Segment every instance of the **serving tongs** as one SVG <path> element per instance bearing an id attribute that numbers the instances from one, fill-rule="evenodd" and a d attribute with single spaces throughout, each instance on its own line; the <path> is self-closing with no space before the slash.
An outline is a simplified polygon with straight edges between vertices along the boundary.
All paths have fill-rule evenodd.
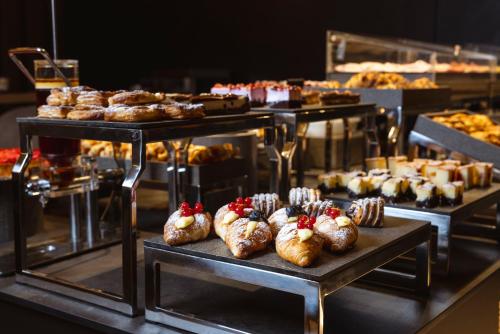
<path id="1" fill-rule="evenodd" d="M 70 87 L 71 83 L 70 81 L 63 73 L 53 60 L 45 49 L 37 47 L 19 47 L 17 48 L 9 49 L 8 54 L 11 59 L 25 76 L 34 86 L 37 83 L 34 77 L 26 67 L 19 59 L 17 55 L 22 54 L 32 54 L 39 55 L 44 58 L 57 74 L 57 75 L 61 77 L 67 86 Z"/>

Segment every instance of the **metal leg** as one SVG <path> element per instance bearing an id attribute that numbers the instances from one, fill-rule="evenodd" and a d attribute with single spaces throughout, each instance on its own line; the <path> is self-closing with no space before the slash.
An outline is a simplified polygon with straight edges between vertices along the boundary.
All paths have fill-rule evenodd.
<path id="1" fill-rule="evenodd" d="M 97 200 L 97 195 L 96 191 L 89 190 L 84 193 L 86 208 L 85 216 L 86 220 L 86 228 L 87 242 L 89 247 L 92 247 L 97 240 L 99 235 L 98 227 L 98 223 Z"/>
<path id="2" fill-rule="evenodd" d="M 392 112 L 395 118 L 395 124 L 390 129 L 388 133 L 388 147 L 387 151 L 388 155 L 397 155 L 401 153 L 402 143 L 399 137 L 403 130 L 403 111 L 401 105 L 394 110 Z"/>
<path id="3" fill-rule="evenodd" d="M 375 121 L 375 117 L 371 116 L 367 116 L 365 119 L 365 129 L 364 133 L 365 143 L 365 153 L 363 158 L 370 157 L 379 157 L 381 154 L 381 149 L 377 134 L 377 130 Z"/>
<path id="4" fill-rule="evenodd" d="M 447 216 L 443 216 L 432 220 L 432 225 L 437 225 L 437 257 L 434 262 L 433 273 L 444 275 L 448 275 L 450 264 L 450 251 L 451 249 L 450 245 L 452 232 L 451 223 L 451 219 Z"/>
<path id="5" fill-rule="evenodd" d="M 185 138 L 177 141 L 178 145 L 178 165 L 177 163 L 178 171 L 177 169 L 178 175 L 178 201 L 182 201 L 186 199 L 186 194 L 188 182 L 188 150 L 193 138 Z"/>
<path id="6" fill-rule="evenodd" d="M 71 194 L 70 197 L 70 234 L 72 246 L 76 252 L 78 244 L 80 241 L 80 227 L 81 229 L 80 220 L 80 198 L 79 194 Z"/>
<path id="7" fill-rule="evenodd" d="M 168 152 L 167 169 L 168 194 L 169 198 L 169 214 L 173 213 L 177 208 L 179 201 L 178 169 L 177 152 L 175 147 L 171 141 L 165 141 L 164 144 Z"/>
<path id="8" fill-rule="evenodd" d="M 351 131 L 348 118 L 343 118 L 343 150 L 343 161 L 342 166 L 344 171 L 348 171 L 350 167 L 350 152 L 349 145 L 351 141 L 352 137 L 352 131 Z"/>
<path id="9" fill-rule="evenodd" d="M 132 165 L 122 185 L 122 208 L 129 208 L 129 210 L 124 210 L 123 214 L 122 233 L 122 245 L 123 297 L 130 305 L 135 314 L 137 311 L 137 253 L 136 249 L 137 227 L 137 213 L 136 190 L 140 176 L 145 169 L 146 157 L 146 146 L 142 132 L 136 132 L 132 146 Z"/>
<path id="10" fill-rule="evenodd" d="M 271 193 L 278 193 L 281 177 L 281 163 L 282 165 L 281 157 L 278 150 L 276 146 L 275 129 L 273 128 L 266 128 L 265 130 L 264 141 L 265 149 L 269 159 L 270 163 L 270 189 L 269 189 Z"/>
<path id="11" fill-rule="evenodd" d="M 416 292 L 423 295 L 427 295 L 429 292 L 431 280 L 430 269 L 431 262 L 430 257 L 430 241 L 426 241 L 418 246 L 416 249 L 416 267 L 415 278 L 416 282 L 415 287 Z"/>
<path id="12" fill-rule="evenodd" d="M 325 145 L 324 158 L 325 162 L 324 171 L 327 172 L 331 171 L 332 168 L 331 163 L 332 158 L 333 140 L 332 138 L 333 134 L 333 126 L 332 121 L 326 121 L 325 130 Z"/>
<path id="13" fill-rule="evenodd" d="M 324 329 L 324 296 L 319 285 L 308 289 L 307 288 L 304 297 L 304 333 L 311 334 L 322 334 Z"/>
<path id="14" fill-rule="evenodd" d="M 305 138 L 300 136 L 301 137 L 297 137 L 297 142 L 295 155 L 296 159 L 295 158 L 296 164 L 296 176 L 297 184 L 296 182 L 297 187 L 302 187 L 304 184 L 304 171 L 305 167 L 304 160 L 304 146 L 306 142 Z"/>

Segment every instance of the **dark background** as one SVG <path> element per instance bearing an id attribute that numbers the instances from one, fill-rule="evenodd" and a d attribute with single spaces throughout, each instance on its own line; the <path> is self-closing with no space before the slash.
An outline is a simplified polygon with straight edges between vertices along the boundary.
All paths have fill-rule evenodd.
<path id="1" fill-rule="evenodd" d="M 500 0 L 431 0 L 409 1 L 402 0 L 362 1 L 357 0 L 329 1 L 268 0 L 264 1 L 229 1 L 187 0 L 177 1 L 57 0 L 60 58 L 77 58 L 80 62 L 80 82 L 99 88 L 127 88 L 136 83 L 150 83 L 163 77 L 181 76 L 189 73 L 211 82 L 220 80 L 247 81 L 258 79 L 281 79 L 296 77 L 323 79 L 325 64 L 325 35 L 327 28 L 349 32 L 406 38 L 449 44 L 484 43 L 500 45 L 500 31 L 498 24 L 500 13 Z M 17 46 L 41 46 L 51 50 L 50 0 L 0 0 L 0 76 L 9 76 L 12 90 L 24 90 L 32 88 L 7 57 L 7 49 Z"/>

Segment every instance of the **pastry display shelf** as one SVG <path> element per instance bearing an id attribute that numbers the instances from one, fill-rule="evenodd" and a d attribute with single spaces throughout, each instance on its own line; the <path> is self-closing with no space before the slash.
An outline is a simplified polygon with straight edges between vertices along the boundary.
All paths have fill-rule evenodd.
<path id="1" fill-rule="evenodd" d="M 259 112 L 250 112 L 241 115 L 215 116 L 192 120 L 173 120 L 142 123 L 125 123 L 98 121 L 87 121 L 48 119 L 33 117 L 18 118 L 21 154 L 13 169 L 13 176 L 16 206 L 14 211 L 15 231 L 16 281 L 92 303 L 132 316 L 138 314 L 137 301 L 137 251 L 136 247 L 137 229 L 137 217 L 136 190 L 139 179 L 146 166 L 146 143 L 164 141 L 169 148 L 170 159 L 167 166 L 169 173 L 169 204 L 174 207 L 179 200 L 178 175 L 178 164 L 174 148 L 170 141 L 180 139 L 261 128 L 265 129 L 265 144 L 269 148 L 270 159 L 274 159 L 272 145 L 274 141 L 274 119 L 271 113 Z M 23 198 L 25 183 L 25 172 L 32 156 L 31 140 L 33 136 L 75 139 L 88 139 L 132 143 L 132 164 L 122 184 L 122 267 L 123 295 L 118 295 L 87 287 L 43 274 L 29 269 L 27 261 L 26 226 L 26 208 Z M 271 185 L 271 192 L 277 188 L 277 182 Z"/>
<path id="2" fill-rule="evenodd" d="M 493 225 L 476 225 L 476 227 L 485 230 L 484 234 L 495 240 L 500 241 L 500 183 L 493 183 L 491 187 L 485 188 L 475 188 L 464 192 L 463 203 L 457 206 L 441 206 L 434 208 L 420 208 L 415 205 L 415 202 L 403 202 L 394 204 L 388 203 L 385 204 L 384 212 L 386 216 L 430 221 L 433 227 L 437 228 L 437 238 L 436 243 L 432 245 L 432 257 L 433 265 L 432 272 L 443 275 L 447 275 L 450 269 L 452 241 L 452 235 L 456 226 L 474 215 L 486 210 L 491 206 L 496 205 L 496 220 Z M 346 209 L 353 200 L 344 192 L 335 192 L 324 197 L 334 201 L 338 205 Z"/>
<path id="3" fill-rule="evenodd" d="M 343 144 L 343 168 L 348 171 L 349 165 L 350 148 L 349 145 L 352 134 L 349 124 L 348 119 L 352 117 L 360 117 L 365 118 L 365 129 L 364 133 L 366 144 L 363 152 L 365 156 L 369 156 L 378 155 L 379 151 L 375 127 L 374 117 L 376 113 L 375 104 L 362 103 L 361 104 L 318 106 L 304 106 L 301 108 L 274 108 L 270 107 L 254 108 L 252 110 L 256 111 L 273 113 L 277 130 L 276 147 L 278 154 L 278 168 L 272 168 L 271 171 L 280 173 L 279 184 L 279 192 L 280 198 L 287 198 L 291 180 L 292 161 L 295 154 L 297 163 L 297 186 L 303 186 L 304 180 L 304 159 L 303 144 L 309 123 L 339 119 L 343 120 L 344 131 Z M 330 160 L 331 152 L 325 152 L 327 165 Z M 278 179 L 278 175 L 274 175 L 271 179 Z M 325 170 L 329 170 L 328 166 L 324 166 Z M 325 147 L 331 147 L 331 145 L 325 145 Z"/>
<path id="4" fill-rule="evenodd" d="M 336 255 L 323 251 L 318 260 L 309 268 L 298 267 L 281 259 L 271 247 L 245 260 L 235 259 L 221 239 L 214 238 L 199 242 L 175 247 L 167 245 L 160 236 L 144 241 L 146 301 L 146 320 L 171 326 L 198 333 L 248 333 L 236 328 L 231 328 L 201 319 L 191 314 L 184 314 L 165 307 L 160 301 L 160 268 L 174 274 L 179 268 L 188 267 L 197 273 L 196 277 L 212 277 L 232 280 L 304 296 L 304 333 L 324 333 L 324 301 L 327 296 L 382 265 L 417 247 L 417 270 L 414 279 L 414 287 L 422 293 L 427 294 L 430 283 L 430 244 L 431 229 L 429 223 L 415 220 L 409 221 L 396 218 L 387 218 L 385 228 L 361 228 L 356 246 L 342 255 Z"/>
<path id="5" fill-rule="evenodd" d="M 490 143 L 478 140 L 464 132 L 446 126 L 431 119 L 436 116 L 443 116 L 448 117 L 458 112 L 472 114 L 469 111 L 459 110 L 458 111 L 439 113 L 432 113 L 419 116 L 413 130 L 410 134 L 409 141 L 412 150 L 418 145 L 426 147 L 434 145 L 450 151 L 455 151 L 474 159 L 493 163 L 496 170 L 496 174 L 500 174 L 500 147 Z"/>
<path id="6" fill-rule="evenodd" d="M 444 87 L 443 88 L 427 89 L 378 89 L 372 88 L 338 89 L 341 90 L 348 90 L 354 93 L 360 93 L 361 103 L 375 103 L 380 113 L 386 115 L 394 120 L 388 133 L 387 141 L 388 145 L 387 151 L 389 155 L 396 155 L 406 149 L 408 135 L 414 122 L 415 117 L 420 114 L 440 111 L 451 106 L 451 89 Z M 324 91 L 333 90 L 323 88 Z"/>

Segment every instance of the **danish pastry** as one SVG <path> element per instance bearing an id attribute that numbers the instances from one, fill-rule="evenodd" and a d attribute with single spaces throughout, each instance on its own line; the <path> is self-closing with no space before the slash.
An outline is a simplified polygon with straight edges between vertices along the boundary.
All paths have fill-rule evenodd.
<path id="1" fill-rule="evenodd" d="M 215 232 L 222 240 L 226 241 L 226 236 L 229 226 L 237 220 L 241 218 L 245 218 L 253 211 L 252 200 L 250 197 L 245 198 L 239 197 L 235 201 L 221 207 L 216 213 L 214 219 L 214 226 Z"/>
<path id="2" fill-rule="evenodd" d="M 123 104 L 128 105 L 137 105 L 151 103 L 157 103 L 161 102 L 164 98 L 164 93 L 153 93 L 142 90 L 136 90 L 134 91 L 129 91 L 116 94 L 108 98 L 109 105 Z"/>
<path id="3" fill-rule="evenodd" d="M 287 224 L 279 231 L 275 241 L 277 254 L 282 258 L 298 266 L 303 267 L 309 266 L 320 256 L 324 241 L 321 237 L 314 232 L 313 228 L 315 217 L 307 218 L 307 216 L 301 216 L 301 219 L 297 223 Z"/>
<path id="4" fill-rule="evenodd" d="M 101 92 L 97 91 L 83 91 L 77 96 L 76 101 L 77 105 L 87 105 L 102 106 L 104 107 L 108 105 L 107 99 L 105 97 Z"/>
<path id="5" fill-rule="evenodd" d="M 39 117 L 47 118 L 64 119 L 68 116 L 66 115 L 73 110 L 73 106 L 62 106 L 46 105 L 42 105 L 37 108 L 38 116 Z"/>
<path id="6" fill-rule="evenodd" d="M 314 224 L 314 232 L 324 239 L 324 248 L 332 252 L 338 253 L 343 252 L 353 247 L 358 237 L 358 231 L 356 226 L 349 217 L 340 215 L 341 213 L 339 209 L 335 208 L 327 209 L 325 213 L 317 218 L 316 224 Z"/>
<path id="7" fill-rule="evenodd" d="M 155 121 L 160 120 L 165 118 L 164 110 L 159 105 L 147 106 L 138 106 L 116 105 L 112 105 L 107 108 L 104 114 L 104 118 L 106 121 L 125 122 L 136 122 Z"/>
<path id="8" fill-rule="evenodd" d="M 51 93 L 46 100 L 48 105 L 55 106 L 73 106 L 77 104 L 77 98 L 81 93 L 91 91 L 96 91 L 88 86 L 76 86 L 74 87 L 67 87 L 57 88 L 51 89 Z"/>
<path id="9" fill-rule="evenodd" d="M 174 103 L 169 104 L 153 105 L 149 107 L 154 107 L 163 108 L 165 119 L 190 119 L 201 118 L 205 116 L 204 107 L 202 104 L 196 104 Z"/>
<path id="10" fill-rule="evenodd" d="M 259 211 L 256 210 L 251 212 L 248 218 L 240 218 L 238 219 L 228 226 L 225 242 L 232 253 L 236 258 L 244 259 L 256 252 L 265 249 L 272 240 L 272 234 L 269 226 L 265 221 L 264 215 Z"/>
<path id="11" fill-rule="evenodd" d="M 204 211 L 203 205 L 199 202 L 195 204 L 194 208 L 191 208 L 187 202 L 183 202 L 178 210 L 171 215 L 164 226 L 164 234 L 163 236 L 166 243 L 173 246 L 180 245 L 201 240 L 206 239 L 211 229 L 212 223 L 212 219 L 210 213 Z"/>
<path id="12" fill-rule="evenodd" d="M 104 118 L 105 108 L 101 106 L 95 105 L 83 105 L 77 104 L 67 115 L 67 119 L 78 120 L 101 120 Z"/>

